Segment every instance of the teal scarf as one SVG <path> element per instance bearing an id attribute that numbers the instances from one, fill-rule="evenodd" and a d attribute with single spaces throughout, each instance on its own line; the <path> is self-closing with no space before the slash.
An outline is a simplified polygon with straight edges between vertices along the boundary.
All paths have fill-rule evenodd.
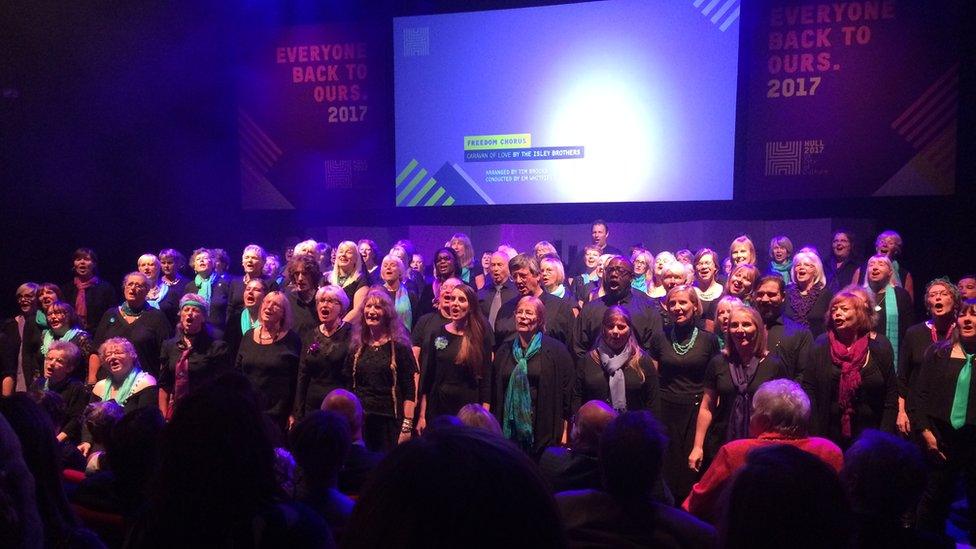
<path id="1" fill-rule="evenodd" d="M 46 315 L 42 310 L 37 310 L 35 315 L 36 323 L 43 328 L 47 328 L 48 326 L 46 319 Z"/>
<path id="2" fill-rule="evenodd" d="M 970 388 L 971 383 L 973 359 L 976 355 L 963 352 L 965 355 L 965 362 L 958 376 L 950 415 L 950 422 L 954 429 L 960 429 L 965 425 L 967 417 Z"/>
<path id="3" fill-rule="evenodd" d="M 252 321 L 251 316 L 249 309 L 244 308 L 241 315 L 241 333 L 246 334 L 250 330 L 262 325 L 259 318 Z"/>
<path id="4" fill-rule="evenodd" d="M 556 287 L 556 289 L 550 292 L 549 293 L 556 296 L 560 298 L 564 298 L 566 293 L 566 290 L 565 285 L 561 284 L 560 285 Z"/>
<path id="5" fill-rule="evenodd" d="M 892 346 L 894 354 L 894 363 L 896 370 L 899 363 L 898 359 L 899 351 L 899 335 L 898 331 L 899 325 L 899 317 L 897 303 L 894 286 L 890 284 L 886 287 L 884 300 L 885 304 L 885 316 L 886 320 L 885 335 L 890 342 Z"/>
<path id="6" fill-rule="evenodd" d="M 597 276 L 590 274 L 585 273 L 581 275 L 584 285 L 599 279 Z"/>
<path id="7" fill-rule="evenodd" d="M 514 441 L 526 450 L 531 450 L 534 441 L 533 430 L 533 415 L 531 397 L 527 371 L 527 361 L 540 351 L 542 338 L 541 332 L 535 334 L 531 340 L 527 350 L 523 351 L 518 336 L 513 343 L 513 356 L 516 361 L 516 365 L 511 374 L 506 389 L 503 416 L 503 432 L 505 437 Z"/>
<path id="8" fill-rule="evenodd" d="M 900 270 L 898 261 L 892 259 L 892 283 L 897 286 L 902 287 L 903 283 L 902 278 L 900 274 Z"/>
<path id="9" fill-rule="evenodd" d="M 136 379 L 141 372 L 139 368 L 134 367 L 123 381 L 121 386 L 118 391 L 114 400 L 122 407 L 125 403 L 130 396 L 131 391 Z M 102 401 L 112 400 L 110 397 L 112 386 L 111 378 L 108 381 L 103 392 Z"/>
<path id="10" fill-rule="evenodd" d="M 159 288 L 158 295 L 153 299 L 147 299 L 147 303 L 149 303 L 153 308 L 158 309 L 160 308 L 160 304 L 167 294 L 169 290 L 169 285 L 164 283 L 159 285 L 160 289 Z"/>
<path id="11" fill-rule="evenodd" d="M 42 357 L 46 356 L 51 344 L 56 340 L 52 329 L 45 329 L 42 336 L 42 341 L 40 349 Z M 58 341 L 71 341 L 81 330 L 77 328 L 71 328 L 62 336 L 57 338 Z"/>
<path id="12" fill-rule="evenodd" d="M 398 314 L 409 332 L 412 328 L 412 309 L 408 293 L 405 287 L 401 284 L 395 295 L 395 309 Z"/>
<path id="13" fill-rule="evenodd" d="M 791 271 L 793 264 L 792 258 L 782 263 L 778 263 L 774 261 L 770 263 L 772 271 L 776 274 L 782 277 L 784 281 L 787 285 L 791 283 Z"/>
<path id="14" fill-rule="evenodd" d="M 194 282 L 199 289 L 199 294 L 209 303 L 211 299 L 212 285 L 216 277 L 216 273 L 212 273 L 208 278 L 202 278 L 199 274 L 194 277 Z"/>
<path id="15" fill-rule="evenodd" d="M 631 284 L 633 288 L 645 293 L 647 294 L 646 273 L 634 277 Z"/>
<path id="16" fill-rule="evenodd" d="M 471 280 L 471 272 L 470 268 L 466 267 L 462 267 L 460 275 L 461 280 L 465 282 L 470 284 Z"/>

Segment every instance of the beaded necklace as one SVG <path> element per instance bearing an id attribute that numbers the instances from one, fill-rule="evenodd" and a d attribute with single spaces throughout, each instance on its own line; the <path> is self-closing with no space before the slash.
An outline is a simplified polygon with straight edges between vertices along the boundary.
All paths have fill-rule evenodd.
<path id="1" fill-rule="evenodd" d="M 682 356 L 688 353 L 692 349 L 695 344 L 699 331 L 696 325 L 693 329 L 689 341 L 685 344 L 681 344 L 676 341 L 672 341 L 672 347 L 675 353 Z"/>

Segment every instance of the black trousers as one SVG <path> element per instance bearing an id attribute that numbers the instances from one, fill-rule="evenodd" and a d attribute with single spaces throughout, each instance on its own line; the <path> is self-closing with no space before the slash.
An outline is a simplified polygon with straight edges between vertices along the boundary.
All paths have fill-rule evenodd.
<path id="1" fill-rule="evenodd" d="M 388 452 L 396 447 L 399 436 L 401 423 L 396 417 L 371 414 L 365 414 L 363 429 L 363 438 L 367 448 L 372 451 L 377 452 Z"/>
<path id="2" fill-rule="evenodd" d="M 697 395 L 683 399 L 661 397 L 661 421 L 665 426 L 669 440 L 668 448 L 664 455 L 663 472 L 664 479 L 671 491 L 676 502 L 683 502 L 700 475 L 688 467 L 688 457 L 694 444 L 694 439 L 701 396 Z"/>
<path id="3" fill-rule="evenodd" d="M 958 481 L 962 477 L 967 501 L 967 513 L 970 540 L 976 539 L 976 427 L 968 425 L 959 430 L 954 430 L 949 424 L 942 424 L 938 426 L 940 448 L 947 459 L 944 464 L 930 464 L 929 479 L 918 508 L 918 527 L 923 530 L 940 534 L 945 533 L 945 525 Z"/>

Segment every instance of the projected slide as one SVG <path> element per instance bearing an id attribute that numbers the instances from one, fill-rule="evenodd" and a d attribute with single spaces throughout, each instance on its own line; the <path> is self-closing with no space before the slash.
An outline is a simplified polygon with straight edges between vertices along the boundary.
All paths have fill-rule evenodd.
<path id="1" fill-rule="evenodd" d="M 484 12 L 395 18 L 394 45 L 396 168 L 396 205 L 404 207 L 501 204 L 723 200 L 732 198 L 739 6 L 737 0 L 691 0 L 684 2 L 611 1 Z"/>

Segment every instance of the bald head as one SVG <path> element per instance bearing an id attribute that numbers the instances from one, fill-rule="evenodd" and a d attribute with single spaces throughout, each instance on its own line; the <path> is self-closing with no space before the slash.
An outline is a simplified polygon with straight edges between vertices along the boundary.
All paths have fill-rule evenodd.
<path id="1" fill-rule="evenodd" d="M 363 411 L 360 401 L 356 395 L 344 389 L 335 389 L 326 395 L 321 406 L 321 410 L 334 412 L 345 418 L 349 425 L 352 436 L 353 443 L 362 439 Z"/>
<path id="2" fill-rule="evenodd" d="M 597 400 L 591 400 L 580 407 L 576 415 L 576 420 L 572 432 L 572 445 L 574 449 L 583 451 L 596 450 L 599 446 L 600 437 L 606 427 L 618 414 L 607 403 Z"/>

